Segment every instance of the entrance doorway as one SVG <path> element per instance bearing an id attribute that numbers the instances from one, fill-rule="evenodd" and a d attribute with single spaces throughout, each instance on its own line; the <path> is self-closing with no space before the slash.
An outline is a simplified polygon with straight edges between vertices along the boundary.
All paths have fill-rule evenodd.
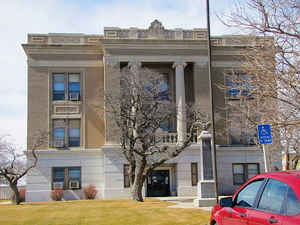
<path id="1" fill-rule="evenodd" d="M 147 180 L 147 196 L 150 197 L 161 197 L 170 196 L 170 179 L 169 170 L 154 170 L 149 176 Z"/>

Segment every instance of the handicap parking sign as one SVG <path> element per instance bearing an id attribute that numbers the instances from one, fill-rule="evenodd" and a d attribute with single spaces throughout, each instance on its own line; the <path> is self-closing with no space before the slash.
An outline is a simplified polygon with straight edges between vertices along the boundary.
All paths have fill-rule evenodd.
<path id="1" fill-rule="evenodd" d="M 272 144 L 272 140 L 271 125 L 269 124 L 261 124 L 263 125 L 258 125 L 257 130 L 258 128 L 258 134 L 259 144 Z"/>

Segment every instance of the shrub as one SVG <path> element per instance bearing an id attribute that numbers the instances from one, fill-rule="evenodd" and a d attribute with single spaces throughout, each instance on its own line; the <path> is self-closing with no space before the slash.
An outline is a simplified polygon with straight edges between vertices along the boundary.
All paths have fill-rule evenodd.
<path id="1" fill-rule="evenodd" d="M 50 196 L 53 201 L 61 201 L 64 195 L 64 193 L 63 189 L 55 189 L 51 191 L 51 195 Z"/>
<path id="2" fill-rule="evenodd" d="M 25 202 L 25 197 L 26 189 L 23 188 L 19 190 L 19 196 L 20 202 Z"/>
<path id="3" fill-rule="evenodd" d="M 96 196 L 98 192 L 96 189 L 97 188 L 93 185 L 91 184 L 89 185 L 83 189 L 83 194 L 84 192 L 85 199 L 95 199 Z"/>
<path id="4" fill-rule="evenodd" d="M 22 188 L 18 190 L 19 194 L 19 198 L 20 202 L 25 202 L 25 197 L 26 189 Z M 15 200 L 15 195 L 16 194 L 12 193 L 10 198 L 13 203 Z"/>

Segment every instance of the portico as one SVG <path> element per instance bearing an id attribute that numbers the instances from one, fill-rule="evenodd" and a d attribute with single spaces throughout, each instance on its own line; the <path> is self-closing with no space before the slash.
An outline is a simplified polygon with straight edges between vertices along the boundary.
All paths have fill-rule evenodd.
<path id="1" fill-rule="evenodd" d="M 105 67 L 109 67 L 114 66 L 121 67 L 125 66 L 134 67 L 146 67 L 153 70 L 157 71 L 166 77 L 166 83 L 167 81 L 169 100 L 176 102 L 177 112 L 177 116 L 176 120 L 169 124 L 169 128 L 167 133 L 172 134 L 176 133 L 176 137 L 170 140 L 169 139 L 170 143 L 181 142 L 181 144 L 186 136 L 187 130 L 185 114 L 187 104 L 193 104 L 195 103 L 197 87 L 195 87 L 194 82 L 196 76 L 198 76 L 195 71 L 199 71 L 199 67 L 200 68 L 206 65 L 205 61 L 201 63 L 197 63 L 186 60 L 178 60 L 177 58 L 171 59 L 174 57 L 162 58 L 158 55 L 155 60 L 160 59 L 159 61 L 149 60 L 149 57 L 140 57 L 138 56 L 134 59 L 129 59 L 124 57 L 114 56 L 105 57 Z M 110 83 L 110 78 L 107 78 L 107 88 L 117 85 Z M 107 73 L 104 75 L 107 77 L 111 76 L 109 73 L 109 69 L 106 69 Z M 113 143 L 109 136 L 106 143 Z M 107 126 L 110 126 L 109 121 L 108 121 Z M 195 142 L 197 142 L 195 137 Z"/>

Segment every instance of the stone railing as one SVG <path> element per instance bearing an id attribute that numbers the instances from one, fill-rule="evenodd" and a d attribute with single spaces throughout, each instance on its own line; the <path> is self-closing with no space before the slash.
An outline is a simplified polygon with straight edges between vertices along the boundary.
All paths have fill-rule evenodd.
<path id="1" fill-rule="evenodd" d="M 163 133 L 159 135 L 161 136 L 160 137 L 162 141 L 162 143 L 176 144 L 178 140 L 178 136 L 177 133 Z M 192 141 L 193 143 L 197 143 L 197 134 L 195 133 L 193 133 Z"/>
<path id="2" fill-rule="evenodd" d="M 70 34 L 51 33 L 47 34 L 29 34 L 28 37 L 28 43 L 33 44 L 51 44 L 55 45 L 56 44 L 61 44 L 78 45 L 91 44 L 89 45 L 99 44 L 99 40 L 104 37 L 101 35 L 87 35 L 79 33 L 77 34 Z"/>

